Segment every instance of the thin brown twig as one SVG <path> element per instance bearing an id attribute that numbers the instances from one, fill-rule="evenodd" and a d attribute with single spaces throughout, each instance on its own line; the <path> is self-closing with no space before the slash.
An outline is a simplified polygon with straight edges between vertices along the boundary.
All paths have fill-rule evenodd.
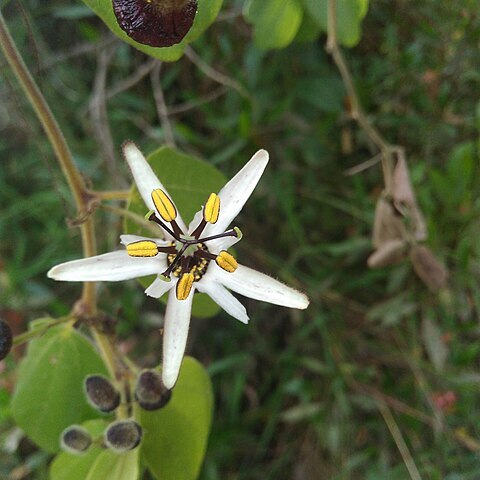
<path id="1" fill-rule="evenodd" d="M 404 462 L 407 469 L 412 480 L 421 480 L 420 474 L 413 458 L 401 432 L 389 408 L 383 403 L 378 403 L 377 406 L 395 442 Z"/>
<path id="2" fill-rule="evenodd" d="M 106 102 L 106 94 L 105 92 L 107 80 L 108 68 L 116 49 L 115 45 L 103 49 L 98 52 L 97 59 L 97 68 L 94 81 L 92 94 L 89 105 L 90 115 L 93 127 L 93 133 L 107 167 L 112 178 L 119 178 L 116 166 L 116 158 L 112 134 L 109 124 Z"/>
<path id="3" fill-rule="evenodd" d="M 336 13 L 336 0 L 328 0 L 328 15 L 327 38 L 326 50 L 332 57 L 339 70 L 346 90 L 350 105 L 350 114 L 380 151 L 382 156 L 382 166 L 386 195 L 391 194 L 393 183 L 394 157 L 395 153 L 400 147 L 392 145 L 386 141 L 378 130 L 371 124 L 361 106 L 354 84 L 353 79 L 338 43 L 336 24 L 337 20 Z"/>
<path id="4" fill-rule="evenodd" d="M 216 82 L 221 84 L 229 88 L 232 88 L 238 92 L 241 96 L 250 101 L 251 99 L 250 95 L 246 89 L 240 83 L 226 75 L 218 71 L 212 67 L 202 59 L 198 56 L 191 46 L 187 46 L 185 50 L 185 54 L 190 61 L 196 66 L 207 76 Z"/>
<path id="5" fill-rule="evenodd" d="M 105 95 L 107 101 L 120 93 L 133 87 L 151 72 L 157 62 L 157 59 L 151 58 L 137 68 L 135 70 L 131 75 L 120 81 L 106 90 Z"/>
<path id="6" fill-rule="evenodd" d="M 173 129 L 169 118 L 167 105 L 166 104 L 160 78 L 162 63 L 157 61 L 154 66 L 153 70 L 151 72 L 151 84 L 158 116 L 161 124 L 166 144 L 171 147 L 176 147 L 176 144 Z"/>

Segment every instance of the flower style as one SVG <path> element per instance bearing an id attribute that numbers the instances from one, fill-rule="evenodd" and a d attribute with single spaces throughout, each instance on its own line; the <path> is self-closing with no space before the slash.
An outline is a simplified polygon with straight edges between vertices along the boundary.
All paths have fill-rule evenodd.
<path id="1" fill-rule="evenodd" d="M 168 390 L 175 385 L 183 358 L 188 334 L 194 290 L 207 294 L 230 315 L 244 323 L 248 323 L 249 318 L 244 307 L 229 290 L 254 299 L 292 308 L 305 309 L 310 303 L 305 295 L 264 274 L 239 264 L 227 250 L 242 238 L 239 228 L 227 229 L 232 221 L 239 213 L 256 186 L 268 162 L 268 152 L 260 149 L 245 166 L 224 186 L 218 194 L 212 193 L 187 228 L 170 197 L 144 157 L 134 143 L 128 142 L 123 145 L 124 154 L 141 195 L 149 210 L 145 218 L 159 225 L 165 238 L 153 239 L 130 235 L 121 235 L 121 242 L 126 249 L 57 265 L 47 273 L 51 279 L 67 281 L 118 281 L 156 274 L 157 278 L 145 291 L 146 295 L 157 298 L 169 291 L 164 323 L 162 379 Z"/>

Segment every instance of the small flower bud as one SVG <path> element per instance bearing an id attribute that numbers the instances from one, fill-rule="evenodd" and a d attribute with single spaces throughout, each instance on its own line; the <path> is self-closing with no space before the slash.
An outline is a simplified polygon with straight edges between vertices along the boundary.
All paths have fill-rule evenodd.
<path id="1" fill-rule="evenodd" d="M 92 442 L 92 439 L 88 431 L 82 427 L 77 425 L 72 425 L 64 430 L 61 435 L 61 448 L 71 453 L 78 454 L 86 451 L 90 446 Z"/>
<path id="2" fill-rule="evenodd" d="M 120 400 L 120 395 L 119 393 L 108 379 L 101 375 L 91 375 L 86 378 L 84 383 L 86 396 L 89 403 L 96 409 L 106 413 L 114 410 L 119 406 Z"/>
<path id="3" fill-rule="evenodd" d="M 10 327 L 8 323 L 3 320 L 0 320 L 0 360 L 3 360 L 7 356 L 11 349 L 12 345 L 12 332 Z"/>
<path id="4" fill-rule="evenodd" d="M 135 390 L 135 397 L 140 407 L 146 410 L 151 411 L 159 409 L 165 406 L 169 401 L 171 397 L 171 390 L 167 389 L 162 382 L 161 375 L 157 372 L 153 370 L 145 370 L 140 373 L 137 379 Z"/>
<path id="5" fill-rule="evenodd" d="M 105 444 L 111 449 L 119 453 L 133 449 L 138 446 L 142 438 L 142 429 L 140 425 L 133 420 L 120 420 L 111 424 L 106 430 L 104 436 Z"/>

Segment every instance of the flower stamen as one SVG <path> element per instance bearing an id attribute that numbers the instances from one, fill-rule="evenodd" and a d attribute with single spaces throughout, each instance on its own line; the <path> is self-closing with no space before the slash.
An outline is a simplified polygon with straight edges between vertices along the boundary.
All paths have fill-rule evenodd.
<path id="1" fill-rule="evenodd" d="M 127 244 L 126 248 L 128 255 L 134 257 L 152 257 L 156 256 L 159 252 L 158 247 L 154 241 L 143 240 Z"/>
<path id="2" fill-rule="evenodd" d="M 224 270 L 230 273 L 231 273 L 235 272 L 238 267 L 238 264 L 235 258 L 228 252 L 224 250 L 219 253 L 215 260 L 217 265 Z"/>
<path id="3" fill-rule="evenodd" d="M 183 273 L 176 286 L 176 296 L 178 300 L 183 300 L 187 299 L 192 289 L 193 284 L 194 280 L 194 274 L 190 273 Z"/>

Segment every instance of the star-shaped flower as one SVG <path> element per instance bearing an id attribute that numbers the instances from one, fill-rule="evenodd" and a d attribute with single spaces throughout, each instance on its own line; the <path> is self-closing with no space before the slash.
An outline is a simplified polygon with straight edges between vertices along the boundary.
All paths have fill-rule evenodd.
<path id="1" fill-rule="evenodd" d="M 127 141 L 123 147 L 125 157 L 129 165 L 140 194 L 150 211 L 145 218 L 159 225 L 163 232 L 164 239 L 153 239 L 130 235 L 121 235 L 121 242 L 127 249 L 56 265 L 47 273 L 51 279 L 67 281 L 119 281 L 156 274 L 157 278 L 144 292 L 149 296 L 158 298 L 169 291 L 164 323 L 163 352 L 163 368 L 162 375 L 165 386 L 170 389 L 175 385 L 185 350 L 189 327 L 194 290 L 206 293 L 229 314 L 244 323 L 248 323 L 249 318 L 244 307 L 229 290 L 254 299 L 292 308 L 305 309 L 310 302 L 305 295 L 264 274 L 239 264 L 227 250 L 242 238 L 239 228 L 227 229 L 244 205 L 257 184 L 268 162 L 268 152 L 260 149 L 245 166 L 224 186 L 218 194 L 212 193 L 187 228 L 169 195 L 135 144 Z"/>

